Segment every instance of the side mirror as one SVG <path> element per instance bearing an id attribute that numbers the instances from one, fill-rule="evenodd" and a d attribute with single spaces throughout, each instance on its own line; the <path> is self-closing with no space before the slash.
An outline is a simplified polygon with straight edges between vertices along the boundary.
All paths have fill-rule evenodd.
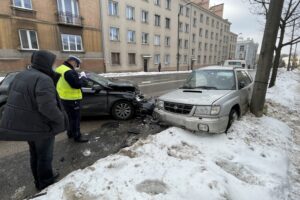
<path id="1" fill-rule="evenodd" d="M 243 81 L 242 81 L 240 82 L 239 83 L 239 89 L 243 89 L 246 85 L 247 84 Z"/>
<path id="2" fill-rule="evenodd" d="M 101 85 L 95 84 L 94 86 L 93 84 L 92 90 L 93 90 L 97 93 L 101 91 L 103 88 Z"/>

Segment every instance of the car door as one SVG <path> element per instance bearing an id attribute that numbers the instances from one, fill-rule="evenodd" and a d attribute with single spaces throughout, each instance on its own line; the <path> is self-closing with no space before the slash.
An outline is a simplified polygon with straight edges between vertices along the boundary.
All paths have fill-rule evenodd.
<path id="1" fill-rule="evenodd" d="M 242 113 L 245 113 L 248 109 L 250 102 L 252 91 L 252 81 L 250 77 L 248 75 L 246 71 L 242 70 L 237 70 L 236 72 L 237 76 L 238 86 L 239 92 L 240 102 Z"/>
<path id="2" fill-rule="evenodd" d="M 82 115 L 87 116 L 100 115 L 104 115 L 108 114 L 107 101 L 107 92 L 105 88 L 99 84 L 89 79 L 87 79 L 86 81 L 85 79 L 82 89 L 83 96 L 82 105 L 81 111 Z"/>

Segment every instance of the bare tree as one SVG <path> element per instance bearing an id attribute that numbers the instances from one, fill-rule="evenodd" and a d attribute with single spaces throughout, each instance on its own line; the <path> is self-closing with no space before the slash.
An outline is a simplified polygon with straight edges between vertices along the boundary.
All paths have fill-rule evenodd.
<path id="1" fill-rule="evenodd" d="M 285 41 L 286 32 L 291 28 L 295 28 L 294 22 L 299 21 L 300 21 L 300 1 L 298 0 L 288 0 L 284 5 L 280 21 L 280 27 L 278 39 L 277 44 L 275 48 L 275 56 L 274 61 L 272 67 L 273 68 L 270 82 L 269 87 L 273 87 L 275 85 L 279 64 L 280 66 L 280 61 L 282 49 L 286 46 L 292 45 L 296 43 L 300 42 L 300 35 L 296 36 L 297 37 L 292 36 L 292 37 L 293 38 L 286 42 Z M 267 16 L 268 10 L 268 6 L 270 2 L 269 0 L 249 0 L 251 4 L 256 6 L 256 11 L 255 9 L 256 14 L 260 15 L 264 15 Z"/>
<path id="2" fill-rule="evenodd" d="M 284 0 L 270 0 L 267 13 L 266 19 L 266 23 L 264 33 L 261 50 L 259 59 L 258 64 L 257 75 L 256 73 L 252 98 L 250 108 L 251 112 L 256 115 L 254 116 L 261 117 L 263 114 L 263 110 L 268 83 L 274 52 L 280 21 Z"/>

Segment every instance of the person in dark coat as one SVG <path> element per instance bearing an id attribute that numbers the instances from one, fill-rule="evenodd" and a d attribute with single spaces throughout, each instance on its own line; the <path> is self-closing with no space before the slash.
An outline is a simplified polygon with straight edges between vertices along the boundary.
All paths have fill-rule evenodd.
<path id="1" fill-rule="evenodd" d="M 8 98 L 3 114 L 1 122 L 0 139 L 22 141 L 28 141 L 30 153 L 30 161 L 32 173 L 35 180 L 35 185 L 38 190 L 41 190 L 53 183 L 58 176 L 54 173 L 52 167 L 53 152 L 55 135 L 64 131 L 67 127 L 67 120 L 60 101 L 57 94 L 54 81 L 56 78 L 55 73 L 52 69 L 56 56 L 50 52 L 44 51 L 37 51 L 32 54 L 31 67 L 17 74 L 10 87 Z"/>
<path id="2" fill-rule="evenodd" d="M 159 63 L 158 66 L 158 72 L 161 72 L 161 63 Z"/>

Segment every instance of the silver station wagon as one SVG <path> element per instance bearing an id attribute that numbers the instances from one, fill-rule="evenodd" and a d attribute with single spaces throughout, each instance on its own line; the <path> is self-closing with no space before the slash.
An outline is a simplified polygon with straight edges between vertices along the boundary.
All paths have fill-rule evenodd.
<path id="1" fill-rule="evenodd" d="M 227 132 L 232 123 L 242 115 L 247 112 L 249 105 L 253 89 L 253 79 L 246 70 L 240 68 L 216 66 L 212 66 L 195 70 L 191 73 L 182 87 L 159 97 L 156 104 L 155 113 L 159 118 L 159 120 L 169 123 L 169 124 L 181 127 L 194 131 L 217 133 Z"/>

